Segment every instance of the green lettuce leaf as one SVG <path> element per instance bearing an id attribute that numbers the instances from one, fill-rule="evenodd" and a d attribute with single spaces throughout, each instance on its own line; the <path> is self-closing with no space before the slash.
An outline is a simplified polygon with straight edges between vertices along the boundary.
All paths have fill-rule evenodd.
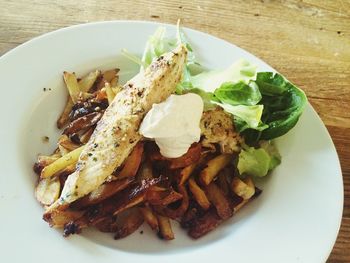
<path id="1" fill-rule="evenodd" d="M 257 177 L 263 177 L 267 175 L 269 171 L 273 170 L 275 167 L 281 163 L 281 158 L 277 150 L 274 145 L 268 142 L 264 142 L 261 148 L 248 147 L 244 147 L 241 151 L 238 158 L 238 164 L 237 166 L 238 170 L 241 175 L 248 174 Z"/>
<path id="2" fill-rule="evenodd" d="M 232 105 L 245 105 L 250 106 L 255 105 L 263 98 L 256 83 L 251 80 L 248 84 L 241 82 L 235 83 L 231 82 L 227 82 L 223 83 L 220 87 L 215 90 L 214 94 L 221 102 Z"/>
<path id="3" fill-rule="evenodd" d="M 278 73 L 274 74 L 270 72 L 259 72 L 257 75 L 257 81 L 262 97 L 260 104 L 264 105 L 264 110 L 262 116 L 262 122 L 269 126 L 269 127 L 261 132 L 247 129 L 244 133 L 244 136 L 250 138 L 249 140 L 253 142 L 260 140 L 270 140 L 281 136 L 285 134 L 295 126 L 299 119 L 307 103 L 307 99 L 304 92 L 291 83 Z"/>
<path id="4" fill-rule="evenodd" d="M 255 105 L 251 106 L 239 105 L 232 105 L 213 101 L 211 102 L 221 107 L 227 112 L 239 118 L 247 124 L 249 128 L 250 128 L 254 129 L 259 127 L 263 110 L 263 105 Z"/>
<path id="5" fill-rule="evenodd" d="M 248 84 L 250 80 L 254 79 L 256 75 L 256 66 L 252 65 L 247 61 L 242 59 L 233 64 L 229 68 L 222 70 L 218 70 L 206 71 L 196 75 L 190 78 L 190 81 L 195 88 L 199 88 L 207 92 L 212 92 L 212 93 L 224 83 L 229 82 L 233 83 L 242 82 Z"/>

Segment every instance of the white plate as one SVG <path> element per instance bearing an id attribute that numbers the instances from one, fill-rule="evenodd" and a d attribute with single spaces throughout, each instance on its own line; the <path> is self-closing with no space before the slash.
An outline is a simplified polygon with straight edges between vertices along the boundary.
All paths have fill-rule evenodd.
<path id="1" fill-rule="evenodd" d="M 0 222 L 0 236 L 1 258 L 5 262 L 61 262 L 67 259 L 71 262 L 153 262 L 214 262 L 222 257 L 232 262 L 324 262 L 330 253 L 339 229 L 343 204 L 342 176 L 335 148 L 323 124 L 309 104 L 297 125 L 288 135 L 276 140 L 284 161 L 263 184 L 263 194 L 234 217 L 206 236 L 196 241 L 189 239 L 181 229 L 175 227 L 176 240 L 168 242 L 160 241 L 145 225 L 143 236 L 138 232 L 123 240 L 115 241 L 108 235 L 85 230 L 83 235 L 64 239 L 59 231 L 52 229 L 41 219 L 43 211 L 33 196 L 35 176 L 31 169 L 37 153 L 49 153 L 54 147 L 58 134 L 54 124 L 64 104 L 66 95 L 62 81 L 63 70 L 74 71 L 79 75 L 96 68 L 120 67 L 124 81 L 135 72 L 136 67 L 119 55 L 121 49 L 126 47 L 129 51 L 140 54 L 149 35 L 153 33 L 160 24 L 145 22 L 118 21 L 79 25 L 53 32 L 27 42 L 0 58 L 1 90 L 2 97 L 1 110 L 1 133 Z M 213 68 L 223 68 L 240 58 L 245 58 L 257 64 L 260 70 L 273 70 L 267 64 L 245 51 L 225 41 L 197 31 L 186 29 L 187 34 L 203 65 Z M 42 136 L 50 136 L 50 143 L 43 143 Z M 169 33 L 174 33 L 175 27 L 166 24 Z"/>

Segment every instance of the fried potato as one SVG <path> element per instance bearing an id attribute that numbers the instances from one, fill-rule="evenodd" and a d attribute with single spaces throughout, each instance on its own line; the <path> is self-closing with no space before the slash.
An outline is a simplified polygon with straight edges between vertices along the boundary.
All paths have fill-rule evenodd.
<path id="1" fill-rule="evenodd" d="M 220 188 L 214 183 L 210 183 L 206 188 L 206 193 L 209 200 L 214 206 L 216 209 L 218 214 L 222 219 L 226 219 L 232 216 L 233 215 L 233 211 L 230 205 L 230 201 L 229 200 L 224 194 Z"/>
<path id="2" fill-rule="evenodd" d="M 174 239 L 174 234 L 172 230 L 171 224 L 169 218 L 161 215 L 157 215 L 158 223 L 159 227 L 159 231 L 158 233 L 159 237 L 166 240 L 170 240 Z"/>
<path id="3" fill-rule="evenodd" d="M 78 132 L 84 129 L 85 129 L 89 128 L 97 123 L 101 118 L 103 114 L 102 112 L 92 112 L 75 120 L 69 124 L 66 128 L 63 133 L 67 135 L 70 135 Z"/>
<path id="4" fill-rule="evenodd" d="M 74 221 L 80 218 L 84 215 L 84 211 L 58 210 L 56 210 L 49 213 L 45 213 L 43 219 L 48 222 L 51 227 L 60 228 L 64 227 L 67 223 Z"/>
<path id="5" fill-rule="evenodd" d="M 43 168 L 52 163 L 61 157 L 61 154 L 59 153 L 55 153 L 50 156 L 40 155 L 39 154 L 37 161 L 34 165 L 33 168 L 34 172 L 40 175 L 40 174 L 43 169 Z"/>
<path id="6" fill-rule="evenodd" d="M 205 193 L 198 185 L 193 178 L 190 178 L 188 182 L 189 188 L 194 198 L 201 207 L 205 210 L 206 210 L 210 207 L 210 203 Z"/>
<path id="7" fill-rule="evenodd" d="M 94 227 L 98 229 L 100 231 L 106 233 L 112 233 L 118 231 L 118 225 L 117 218 L 112 216 L 108 216 L 106 217 L 98 222 L 99 223 L 94 224 Z"/>
<path id="8" fill-rule="evenodd" d="M 251 178 L 247 177 L 244 181 L 238 178 L 239 177 L 235 177 L 232 179 L 231 186 L 231 190 L 237 195 L 241 197 L 245 200 L 247 200 L 251 198 L 254 195 L 255 191 L 255 187 L 253 182 Z"/>
<path id="9" fill-rule="evenodd" d="M 161 155 L 159 149 L 156 145 L 153 146 L 151 150 L 150 159 L 152 161 L 163 161 L 168 164 L 169 169 L 174 169 L 183 168 L 192 164 L 193 164 L 197 163 L 201 156 L 201 144 L 199 143 L 194 143 L 184 155 L 180 157 L 176 158 L 168 158 Z"/>
<path id="10" fill-rule="evenodd" d="M 80 90 L 77 79 L 75 75 L 75 73 L 71 73 L 64 71 L 63 73 L 63 77 L 70 96 L 73 102 L 73 103 L 77 103 L 80 91 Z"/>
<path id="11" fill-rule="evenodd" d="M 108 103 L 111 104 L 115 96 L 116 95 L 112 89 L 110 84 L 109 83 L 105 83 L 106 95 L 107 95 Z"/>
<path id="12" fill-rule="evenodd" d="M 214 229 L 217 228 L 218 225 L 223 222 L 223 219 L 219 217 L 215 209 L 210 209 L 201 217 L 197 218 L 193 224 L 192 225 L 188 232 L 189 236 L 195 239 L 197 239 L 203 236 Z"/>
<path id="13" fill-rule="evenodd" d="M 47 178 L 41 179 L 36 187 L 35 192 L 35 196 L 38 201 L 43 205 L 48 206 L 50 205 L 57 200 L 60 194 L 61 185 L 59 180 L 56 176 L 56 178 Z"/>
<path id="14" fill-rule="evenodd" d="M 64 134 L 60 136 L 58 140 L 58 146 L 60 146 L 62 147 L 69 152 L 74 150 L 80 147 L 80 145 L 76 144 L 71 141 L 67 135 Z"/>
<path id="15" fill-rule="evenodd" d="M 163 211 L 165 215 L 171 218 L 172 219 L 176 219 L 182 216 L 187 210 L 189 206 L 189 198 L 186 187 L 183 185 L 179 185 L 178 188 L 179 192 L 182 196 L 182 201 L 180 206 L 176 209 L 165 208 Z"/>
<path id="16" fill-rule="evenodd" d="M 171 188 L 167 188 L 152 186 L 147 192 L 146 200 L 149 204 L 154 205 L 166 206 L 181 199 L 182 199 L 182 194 L 178 193 Z"/>
<path id="17" fill-rule="evenodd" d="M 101 90 L 105 85 L 107 83 L 111 84 L 112 81 L 113 83 L 113 84 L 118 82 L 118 75 L 119 69 L 110 69 L 112 70 L 108 70 L 102 73 L 102 77 L 101 78 L 97 80 L 96 86 L 96 90 Z"/>
<path id="18" fill-rule="evenodd" d="M 211 182 L 222 169 L 227 165 L 228 165 L 232 158 L 232 155 L 228 154 L 222 154 L 212 159 L 207 163 L 207 167 L 202 170 L 200 174 L 200 179 L 203 184 L 208 185 L 211 183 Z"/>
<path id="19" fill-rule="evenodd" d="M 131 234 L 137 230 L 142 224 L 144 221 L 143 217 L 138 208 L 136 208 L 126 212 L 128 212 L 128 214 L 119 221 L 119 217 L 117 224 L 118 224 L 114 238 L 116 239 L 120 239 L 125 237 Z"/>
<path id="20" fill-rule="evenodd" d="M 82 146 L 74 150 L 63 156 L 44 168 L 41 172 L 41 178 L 48 178 L 54 175 L 68 166 L 76 163 L 84 147 L 85 146 Z"/>
<path id="21" fill-rule="evenodd" d="M 79 209 L 96 204 L 108 198 L 121 191 L 130 185 L 131 182 L 133 182 L 133 178 L 123 178 L 125 179 L 116 180 L 102 184 L 102 185 L 88 195 L 78 200 L 72 204 L 73 207 Z"/>
<path id="22" fill-rule="evenodd" d="M 171 169 L 175 169 L 182 168 L 195 163 L 198 162 L 201 156 L 201 144 L 199 143 L 194 143 L 189 149 L 186 154 L 178 158 L 169 158 L 169 168 Z"/>
<path id="23" fill-rule="evenodd" d="M 100 70 L 96 70 L 91 72 L 85 76 L 78 82 L 79 88 L 81 92 L 89 92 L 90 90 L 93 86 L 98 77 L 101 75 L 101 71 Z"/>
<path id="24" fill-rule="evenodd" d="M 144 148 L 144 144 L 142 142 L 138 142 L 126 160 L 124 165 L 120 172 L 116 174 L 119 180 L 120 179 L 128 177 L 133 177 L 136 175 L 140 165 L 142 158 Z"/>
<path id="25" fill-rule="evenodd" d="M 85 133 L 83 133 L 80 137 L 80 141 L 82 144 L 86 144 L 90 138 L 94 130 L 94 127 L 89 128 Z"/>
<path id="26" fill-rule="evenodd" d="M 188 179 L 192 173 L 195 169 L 197 165 L 195 162 L 194 164 L 192 164 L 182 169 L 178 175 L 178 177 L 179 185 L 183 185 Z"/>
<path id="27" fill-rule="evenodd" d="M 68 96 L 67 99 L 67 101 L 63 111 L 62 112 L 56 123 L 58 129 L 61 129 L 68 123 L 69 119 L 69 115 L 72 110 L 74 104 L 70 96 Z"/>
<path id="28" fill-rule="evenodd" d="M 159 178 L 146 179 L 141 181 L 141 183 L 135 186 L 131 186 L 124 190 L 116 196 L 115 209 L 112 215 L 116 215 L 125 210 L 132 207 L 137 205 L 145 201 L 147 192 L 151 186 L 155 185 L 161 181 L 163 177 L 157 177 Z"/>
<path id="29" fill-rule="evenodd" d="M 154 177 L 153 174 L 153 170 L 150 162 L 146 160 L 141 166 L 138 172 L 138 173 L 137 177 L 139 181 L 141 181 L 145 179 L 150 179 Z"/>
<path id="30" fill-rule="evenodd" d="M 141 207 L 139 208 L 141 213 L 142 213 L 144 220 L 151 228 L 153 230 L 159 231 L 159 228 L 158 221 L 157 217 L 149 207 L 145 206 L 146 207 Z"/>
<path id="31" fill-rule="evenodd" d="M 217 182 L 220 188 L 226 196 L 227 195 L 228 195 L 230 190 L 230 186 L 229 181 L 231 171 L 227 168 L 231 168 L 229 167 L 227 167 L 220 171 L 217 177 Z"/>

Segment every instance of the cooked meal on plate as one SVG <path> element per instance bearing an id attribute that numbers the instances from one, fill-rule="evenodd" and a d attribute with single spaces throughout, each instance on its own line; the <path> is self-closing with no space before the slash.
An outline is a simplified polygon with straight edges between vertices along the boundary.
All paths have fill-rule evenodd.
<path id="1" fill-rule="evenodd" d="M 149 38 L 141 59 L 126 50 L 121 51 L 131 62 L 140 64 L 140 72 L 122 86 L 119 82 L 119 69 L 94 70 L 83 76 L 78 76 L 74 73 L 64 72 L 63 77 L 68 93 L 67 102 L 57 122 L 57 127 L 62 130 L 56 149 L 51 155 L 39 155 L 33 169 L 38 175 L 38 183 L 35 190 L 35 196 L 45 209 L 43 217 L 51 227 L 62 228 L 64 236 L 79 233 L 91 226 L 103 232 L 113 233 L 115 239 L 120 239 L 133 233 L 145 222 L 161 239 L 173 240 L 172 220 L 178 221 L 189 236 L 195 239 L 202 237 L 236 214 L 239 210 L 263 193 L 255 184 L 256 178 L 266 177 L 281 161 L 281 157 L 273 142 L 275 138 L 282 136 L 295 126 L 307 102 L 304 92 L 276 72 L 257 72 L 257 67 L 246 60 L 233 61 L 232 65 L 224 69 L 208 70 L 197 62 L 195 52 L 178 25 L 176 37 L 168 37 L 164 28 L 160 28 Z"/>

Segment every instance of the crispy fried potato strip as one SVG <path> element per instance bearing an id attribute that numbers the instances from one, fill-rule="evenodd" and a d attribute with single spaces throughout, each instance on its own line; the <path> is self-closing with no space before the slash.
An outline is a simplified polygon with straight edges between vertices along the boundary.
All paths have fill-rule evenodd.
<path id="1" fill-rule="evenodd" d="M 85 146 L 82 146 L 68 153 L 55 161 L 44 168 L 41 172 L 41 178 L 48 178 L 55 175 L 58 172 L 62 170 L 68 166 L 76 163 L 84 147 Z"/>
<path id="2" fill-rule="evenodd" d="M 169 218 L 161 215 L 157 215 L 159 230 L 158 234 L 160 238 L 167 240 L 171 240 L 175 238 L 172 229 L 171 225 L 170 220 Z"/>
<path id="3" fill-rule="evenodd" d="M 207 163 L 207 167 L 201 171 L 200 176 L 201 182 L 206 185 L 209 185 L 211 182 L 222 169 L 227 166 L 232 159 L 232 155 L 228 154 L 222 154 L 212 159 Z"/>
<path id="4" fill-rule="evenodd" d="M 100 70 L 96 70 L 91 72 L 82 78 L 78 83 L 79 87 L 81 92 L 89 92 L 90 90 L 93 86 L 98 77 L 101 75 L 101 71 Z"/>
<path id="5" fill-rule="evenodd" d="M 128 212 L 128 214 L 119 222 L 117 222 L 117 226 L 114 238 L 116 239 L 120 239 L 125 237 L 133 233 L 141 226 L 144 221 L 143 217 L 138 208 L 136 208 L 126 212 Z"/>
<path id="6" fill-rule="evenodd" d="M 211 205 L 205 193 L 198 185 L 193 178 L 190 178 L 188 182 L 189 188 L 194 198 L 201 207 L 205 210 L 207 210 L 210 206 Z"/>
<path id="7" fill-rule="evenodd" d="M 222 219 L 226 219 L 232 216 L 233 215 L 233 211 L 230 205 L 230 201 L 229 200 L 224 194 L 220 188 L 219 188 L 214 182 L 209 185 L 206 188 L 207 198 L 208 196 L 209 201 L 213 204 L 216 209 L 218 214 Z"/>
<path id="8" fill-rule="evenodd" d="M 58 129 L 61 129 L 68 123 L 69 119 L 69 115 L 72 110 L 74 104 L 70 96 L 67 96 L 67 101 L 63 111 L 62 112 L 59 118 L 56 123 Z"/>
<path id="9" fill-rule="evenodd" d="M 64 71 L 63 73 L 63 77 L 70 96 L 74 104 L 78 102 L 78 101 L 80 90 L 77 79 L 75 75 L 75 73 L 71 73 Z"/>
<path id="10" fill-rule="evenodd" d="M 47 178 L 41 179 L 36 187 L 35 192 L 35 196 L 38 201 L 43 205 L 48 206 L 55 202 L 58 198 L 60 194 L 61 184 L 60 185 L 60 181 L 57 177 L 55 178 Z"/>
<path id="11" fill-rule="evenodd" d="M 158 220 L 156 215 L 153 213 L 152 209 L 147 206 L 143 207 L 141 207 L 139 208 L 143 216 L 145 222 L 150 226 L 152 230 L 156 230 L 158 233 L 159 229 Z"/>

